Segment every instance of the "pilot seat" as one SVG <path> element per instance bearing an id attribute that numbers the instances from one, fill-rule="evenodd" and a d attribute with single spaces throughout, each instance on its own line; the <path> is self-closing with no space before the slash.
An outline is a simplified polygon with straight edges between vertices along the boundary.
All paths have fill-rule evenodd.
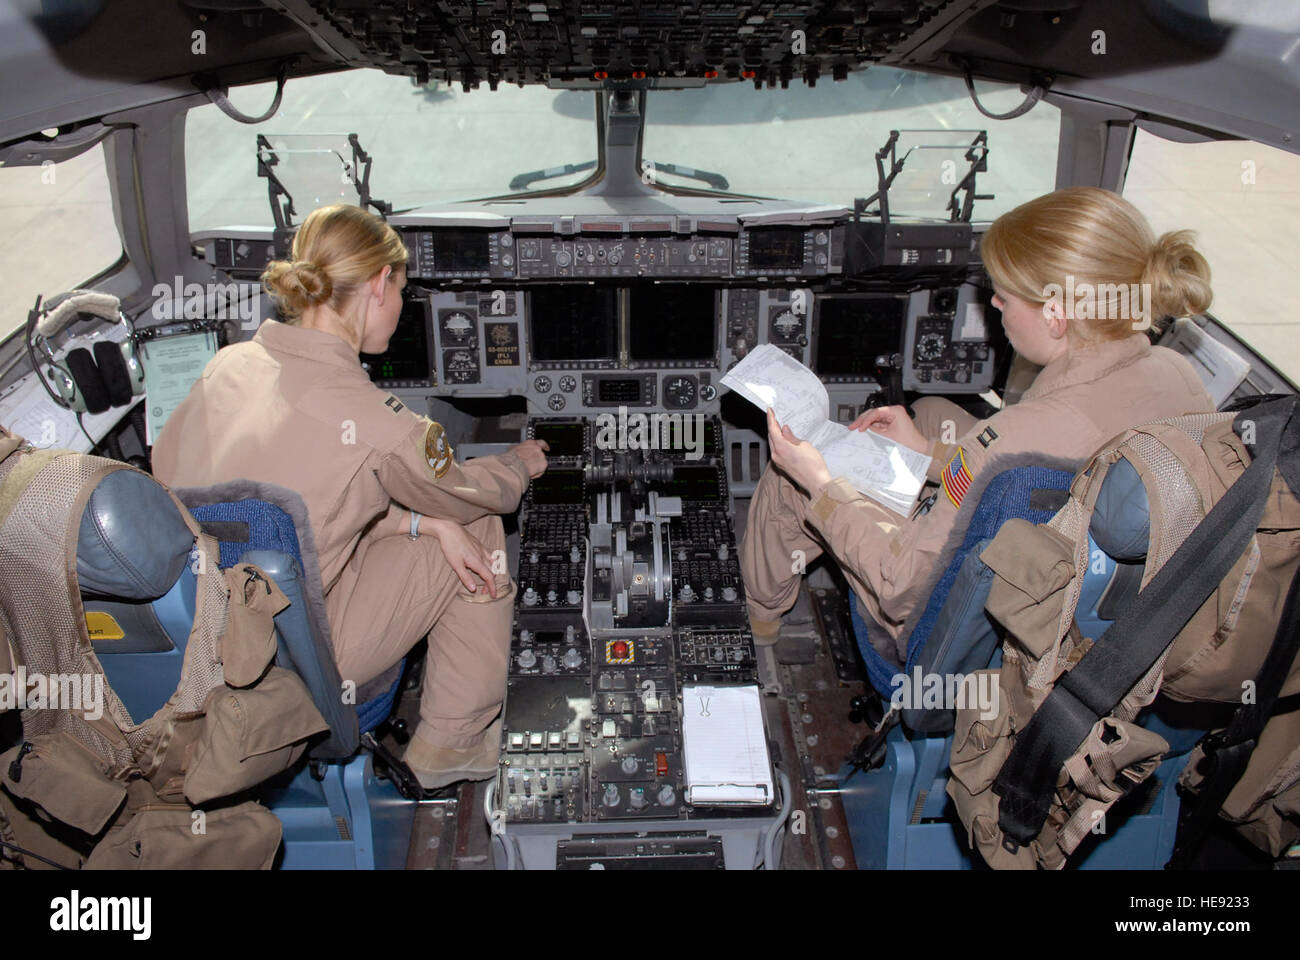
<path id="1" fill-rule="evenodd" d="M 975 505 L 959 544 L 942 570 L 919 616 L 908 624 L 907 659 L 902 669 L 886 660 L 871 642 L 871 629 L 853 602 L 850 606 L 853 625 L 871 685 L 888 707 L 896 675 L 963 675 L 1001 665 L 1001 647 L 996 627 L 983 609 L 995 574 L 979 558 L 1004 522 L 1014 517 L 1044 524 L 1064 503 L 1078 465 L 1039 459 L 1034 462 L 1007 460 L 994 464 L 983 492 L 973 486 L 966 499 Z M 859 868 L 867 869 L 969 869 L 972 865 L 966 839 L 946 792 L 954 710 L 902 709 L 860 747 L 854 760 L 839 772 L 842 799 Z M 1085 841 L 1068 862 L 1081 869 L 1159 869 L 1172 853 L 1179 807 L 1175 784 L 1196 742 L 1209 724 L 1161 696 L 1139 715 L 1139 723 L 1166 738 L 1171 747 L 1155 774 L 1133 795 L 1121 799 L 1109 813 L 1107 835 Z M 1084 580 L 1076 617 L 1085 636 L 1099 636 L 1137 594 L 1144 565 L 1150 519 L 1145 489 L 1133 466 L 1121 459 L 1107 474 L 1089 532 L 1090 557 L 1104 559 L 1104 565 L 1092 563 Z"/>
<path id="2" fill-rule="evenodd" d="M 246 480 L 211 487 L 175 491 L 205 531 L 219 541 L 218 567 L 224 569 L 242 561 L 255 564 L 273 579 L 291 603 L 275 619 L 277 641 L 276 664 L 298 674 L 330 729 L 293 768 L 262 785 L 258 797 L 283 823 L 282 869 L 364 869 L 404 867 L 416 805 L 391 782 L 375 775 L 375 751 L 386 754 L 373 733 L 391 715 L 401 680 L 403 662 L 353 692 L 342 685 L 332 654 L 315 551 L 301 496 L 284 488 Z M 123 591 L 120 584 L 102 584 L 82 573 L 84 607 L 92 627 L 92 644 L 111 686 L 136 722 L 151 716 L 176 690 L 195 612 L 196 565 L 206 559 L 193 555 L 166 591 Z M 109 475 L 95 491 L 82 522 L 78 556 L 92 556 L 107 530 L 114 551 L 125 556 L 190 554 L 194 542 L 163 487 L 143 474 L 123 470 Z M 96 624 L 112 624 L 112 629 L 94 630 Z"/>

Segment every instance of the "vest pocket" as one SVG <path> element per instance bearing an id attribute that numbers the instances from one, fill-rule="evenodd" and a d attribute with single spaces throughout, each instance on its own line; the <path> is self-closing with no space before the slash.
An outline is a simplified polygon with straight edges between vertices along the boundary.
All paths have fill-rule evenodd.
<path id="1" fill-rule="evenodd" d="M 122 805 L 127 793 L 124 783 L 107 777 L 106 765 L 65 732 L 55 732 L 34 737 L 0 755 L 0 783 L 11 796 L 33 803 L 52 819 L 91 835 L 99 833 Z"/>
<path id="2" fill-rule="evenodd" d="M 1065 589 L 1075 575 L 1074 544 L 1061 534 L 1045 526 L 1036 526 L 1021 519 L 1012 519 L 1007 521 L 980 557 L 996 573 L 985 608 L 1035 660 L 1044 656 L 1056 642 Z"/>
<path id="3" fill-rule="evenodd" d="M 265 807 L 250 801 L 232 807 L 197 812 L 184 805 L 153 803 L 144 806 L 127 822 L 110 830 L 86 861 L 85 869 L 141 870 L 146 869 L 269 869 L 279 848 L 282 832 L 280 821 Z"/>
<path id="4" fill-rule="evenodd" d="M 217 688 L 208 696 L 205 719 L 184 777 L 184 795 L 195 806 L 254 786 L 291 766 L 304 753 L 309 738 L 328 729 L 302 681 L 292 672 L 273 666 L 255 687 L 246 689 Z"/>

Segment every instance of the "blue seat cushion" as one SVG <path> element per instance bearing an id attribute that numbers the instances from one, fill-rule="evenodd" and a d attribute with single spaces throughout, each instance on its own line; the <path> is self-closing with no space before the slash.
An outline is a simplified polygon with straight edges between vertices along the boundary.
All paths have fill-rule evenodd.
<path id="1" fill-rule="evenodd" d="M 1055 514 L 1057 498 L 1045 498 L 1042 491 L 1067 492 L 1074 472 L 1030 465 L 1013 467 L 995 474 L 983 490 L 959 544 L 938 579 L 907 641 L 907 659 L 903 665 L 889 662 L 871 642 L 867 624 L 854 604 L 850 605 L 855 632 L 872 686 L 887 700 L 893 691 L 893 678 L 920 665 L 924 672 L 946 673 L 965 672 L 987 666 L 987 658 L 996 647 L 996 636 L 983 611 L 992 579 L 989 569 L 979 559 L 979 553 L 1007 520 L 1016 517 L 1043 524 Z"/>

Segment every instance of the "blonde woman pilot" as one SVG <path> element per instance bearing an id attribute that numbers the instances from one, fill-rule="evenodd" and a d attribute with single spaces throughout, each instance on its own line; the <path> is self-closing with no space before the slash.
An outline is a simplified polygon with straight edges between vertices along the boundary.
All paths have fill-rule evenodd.
<path id="1" fill-rule="evenodd" d="M 502 513 L 514 512 L 530 480 L 546 470 L 545 443 L 529 440 L 504 453 L 457 464 L 443 428 L 372 384 L 358 354 L 384 352 L 399 320 L 408 253 L 399 235 L 381 219 L 355 206 L 334 205 L 311 212 L 294 236 L 291 261 L 271 262 L 262 277 L 286 322 L 265 321 L 251 340 L 221 350 L 168 421 L 153 450 L 154 472 L 173 487 L 198 486 L 244 478 L 283 485 L 303 495 L 319 556 L 328 619 L 340 677 L 359 686 L 393 666 L 426 633 L 428 652 L 417 728 L 404 757 L 426 788 L 495 775 L 506 674 L 514 585 L 505 569 Z"/>
<path id="2" fill-rule="evenodd" d="M 1139 211 L 1117 194 L 1094 188 L 1070 188 L 1039 197 L 997 218 L 979 247 L 1012 348 L 1042 368 L 1020 402 L 980 421 L 946 399 L 928 397 L 915 402 L 915 421 L 899 406 L 868 410 L 853 423 L 853 429 L 874 430 L 932 458 L 928 479 L 938 485 L 931 509 L 900 516 L 859 493 L 845 479 L 832 477 L 818 451 L 767 414 L 772 461 L 755 489 L 741 551 L 741 565 L 755 641 L 770 644 L 778 638 L 781 614 L 794 604 L 799 586 L 795 550 L 809 563 L 829 551 L 853 587 L 863 612 L 876 622 L 872 640 L 891 661 L 904 662 L 906 638 L 901 636 L 906 618 L 928 598 L 921 596 L 971 483 L 991 458 L 1020 451 L 1083 460 L 1118 432 L 1145 421 L 1215 408 L 1188 360 L 1169 349 L 1152 345 L 1144 329 L 1160 320 L 1203 312 L 1211 301 L 1208 266 L 1185 230 L 1156 237 Z M 1088 304 L 1066 298 L 1065 291 L 1096 291 L 1101 283 L 1108 297 Z"/>

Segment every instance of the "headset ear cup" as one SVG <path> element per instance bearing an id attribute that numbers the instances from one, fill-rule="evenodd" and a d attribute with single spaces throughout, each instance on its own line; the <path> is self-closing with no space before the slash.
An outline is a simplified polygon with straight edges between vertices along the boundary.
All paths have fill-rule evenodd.
<path id="1" fill-rule="evenodd" d="M 85 412 L 85 401 L 69 373 L 63 368 L 53 364 L 48 364 L 46 380 L 52 383 L 59 396 L 72 412 Z"/>
<path id="2" fill-rule="evenodd" d="M 94 344 L 94 357 L 111 406 L 117 406 L 129 403 L 133 395 L 132 389 L 131 376 L 119 345 L 114 342 L 101 341 Z"/>
<path id="3" fill-rule="evenodd" d="M 110 408 L 109 392 L 90 352 L 83 347 L 70 351 L 66 358 L 66 365 L 84 400 L 86 412 L 94 414 L 101 413 Z"/>

